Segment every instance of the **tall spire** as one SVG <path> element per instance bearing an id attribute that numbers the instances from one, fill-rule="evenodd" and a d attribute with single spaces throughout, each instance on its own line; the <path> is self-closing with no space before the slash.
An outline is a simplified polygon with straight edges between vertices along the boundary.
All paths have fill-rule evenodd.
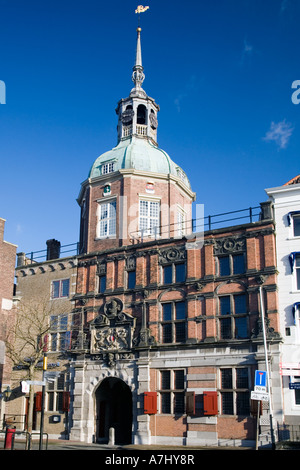
<path id="1" fill-rule="evenodd" d="M 139 91 L 143 88 L 141 86 L 145 78 L 145 76 L 143 72 L 144 69 L 142 65 L 141 41 L 140 32 L 141 34 L 141 29 L 139 26 L 137 29 L 137 40 L 136 55 L 135 64 L 133 68 L 133 70 L 132 79 L 135 85 L 135 91 Z"/>

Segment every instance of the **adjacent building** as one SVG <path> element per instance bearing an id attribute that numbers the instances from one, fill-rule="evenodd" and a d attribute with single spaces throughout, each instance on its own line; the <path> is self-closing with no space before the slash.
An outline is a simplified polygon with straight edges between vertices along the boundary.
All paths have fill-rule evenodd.
<path id="1" fill-rule="evenodd" d="M 282 348 L 281 373 L 282 382 L 284 423 L 290 425 L 299 425 L 300 419 L 300 332 L 299 314 L 300 308 L 300 176 L 297 176 L 282 186 L 268 189 L 266 191 L 274 208 L 274 218 L 276 226 L 276 233 L 278 280 L 278 297 L 280 316 L 280 331 L 284 341 Z"/>
<path id="2" fill-rule="evenodd" d="M 9 328 L 10 328 L 14 321 L 13 294 L 14 296 L 14 277 L 16 253 L 17 246 L 4 240 L 5 219 L 0 218 L 0 374 L 1 394 L 11 385 L 11 364 L 8 358 L 5 358 L 5 342 Z M 0 420 L 5 410 L 5 402 L 1 400 L 0 409 Z"/>

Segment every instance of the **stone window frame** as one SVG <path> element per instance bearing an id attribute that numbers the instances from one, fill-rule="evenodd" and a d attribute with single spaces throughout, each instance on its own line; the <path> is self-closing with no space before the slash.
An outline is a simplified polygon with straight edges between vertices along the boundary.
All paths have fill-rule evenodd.
<path id="1" fill-rule="evenodd" d="M 156 238 L 160 236 L 161 230 L 161 202 L 160 198 L 147 196 L 139 195 L 138 219 L 138 231 L 142 237 L 146 236 L 147 237 L 154 237 Z M 141 215 L 141 202 L 147 202 L 148 206 L 146 215 Z M 158 213 L 157 217 L 151 217 L 151 204 L 157 204 L 157 213 Z M 142 219 L 145 219 L 147 222 L 147 227 L 142 229 Z M 151 220 L 157 220 L 157 225 L 151 227 Z M 154 230 L 155 227 L 158 230 Z"/>
<path id="2" fill-rule="evenodd" d="M 246 270 L 246 265 L 245 252 L 235 252 L 233 253 L 221 254 L 217 256 L 216 257 L 216 268 L 217 276 L 221 277 L 244 274 Z M 243 260 L 244 270 L 240 272 L 235 272 L 234 259 L 236 257 L 243 257 Z M 220 264 L 220 260 L 227 258 L 228 258 L 229 269 L 229 273 L 225 274 L 221 274 Z"/>
<path id="3" fill-rule="evenodd" d="M 98 205 L 97 208 L 97 216 L 96 235 L 96 239 L 116 238 L 117 229 L 117 199 L 116 195 L 111 197 L 97 200 Z M 108 216 L 101 219 L 102 206 L 108 205 Z M 102 232 L 101 226 L 106 220 L 109 228 L 106 233 Z M 114 207 L 113 213 L 111 215 L 112 207 Z M 112 226 L 109 225 L 112 224 Z"/>
<path id="4" fill-rule="evenodd" d="M 250 338 L 249 323 L 249 312 L 248 297 L 247 292 L 234 292 L 218 295 L 217 302 L 217 308 L 218 330 L 218 337 L 220 341 L 244 340 L 248 340 Z M 240 319 L 245 319 L 246 322 L 247 334 L 245 337 L 237 337 L 235 332 L 238 331 L 236 327 L 237 321 Z M 244 312 L 236 313 L 235 298 L 241 296 L 245 296 L 246 311 Z M 222 333 L 221 322 L 226 323 L 223 321 L 228 319 L 230 319 L 230 333 L 231 333 L 229 337 L 222 337 Z M 229 297 L 230 311 L 228 315 L 221 313 L 221 299 L 227 298 L 225 297 Z"/>
<path id="5" fill-rule="evenodd" d="M 228 367 L 224 367 L 220 367 L 218 376 L 219 386 L 218 388 L 220 404 L 219 408 L 220 412 L 219 414 L 223 416 L 250 416 L 250 406 L 251 382 L 251 366 L 242 366 Z M 239 381 L 238 372 L 240 370 L 247 370 L 247 386 L 239 386 L 238 379 Z M 238 414 L 240 403 L 239 405 L 239 401 L 242 397 L 242 393 L 244 395 L 243 406 L 248 406 L 247 414 Z M 224 384 L 222 377 L 222 371 L 226 372 L 231 371 L 231 384 Z M 225 404 L 225 395 L 230 401 Z M 231 411 L 233 413 L 224 412 L 227 405 L 227 411 Z M 231 409 L 229 410 L 229 405 Z M 242 379 L 240 376 L 240 380 Z"/>
<path id="6" fill-rule="evenodd" d="M 160 303 L 160 310 L 159 314 L 160 318 L 159 325 L 159 329 L 160 345 L 166 345 L 185 344 L 187 337 L 187 304 L 186 300 L 179 299 L 181 300 L 171 300 L 165 301 Z M 176 319 L 176 304 L 180 303 L 184 305 L 184 311 L 185 315 L 184 318 L 180 318 Z M 176 325 L 184 325 L 184 337 L 182 341 L 176 341 L 177 334 L 180 335 L 180 331 L 177 331 Z M 171 341 L 164 341 L 164 328 L 168 325 L 172 326 L 170 332 Z M 164 312 L 164 306 L 171 305 L 171 318 L 167 320 L 163 318 Z"/>
<path id="7" fill-rule="evenodd" d="M 51 300 L 67 299 L 70 295 L 70 278 L 68 277 L 69 278 L 54 279 L 51 281 L 50 290 L 50 296 Z M 64 285 L 63 285 L 65 281 L 68 281 L 68 292 L 65 296 L 64 293 Z M 55 289 L 54 284 L 57 283 L 58 283 L 58 296 L 55 295 Z"/>
<path id="8" fill-rule="evenodd" d="M 65 351 L 70 348 L 71 338 L 70 317 L 68 313 L 64 313 L 60 314 L 54 314 L 50 316 L 49 332 L 47 336 L 47 341 L 48 351 L 51 353 L 55 353 Z M 66 347 L 61 347 L 62 344 L 66 345 Z M 53 348 L 54 343 L 57 345 Z M 64 322 L 61 321 L 65 318 Z"/>
<path id="9" fill-rule="evenodd" d="M 186 410 L 185 396 L 186 390 L 186 372 L 185 368 L 179 368 L 177 369 L 161 369 L 158 371 L 159 377 L 158 375 L 159 390 L 158 388 L 159 400 L 159 407 L 158 414 L 175 415 L 181 415 L 185 414 Z M 176 377 L 177 373 L 180 380 L 179 372 L 183 376 L 179 383 L 182 379 L 182 387 L 176 387 Z M 181 398 L 180 402 L 176 401 L 176 396 L 179 396 Z M 165 376 L 163 380 L 163 375 Z M 169 379 L 167 376 L 168 373 Z"/>

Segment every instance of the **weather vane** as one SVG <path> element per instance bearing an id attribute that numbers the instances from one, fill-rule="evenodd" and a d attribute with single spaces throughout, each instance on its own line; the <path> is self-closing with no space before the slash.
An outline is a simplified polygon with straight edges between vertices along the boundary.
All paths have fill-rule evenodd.
<path id="1" fill-rule="evenodd" d="M 149 9 L 149 6 L 138 5 L 136 10 L 135 9 L 135 13 L 139 14 L 138 15 L 138 24 L 140 27 L 140 13 L 144 12 Z"/>

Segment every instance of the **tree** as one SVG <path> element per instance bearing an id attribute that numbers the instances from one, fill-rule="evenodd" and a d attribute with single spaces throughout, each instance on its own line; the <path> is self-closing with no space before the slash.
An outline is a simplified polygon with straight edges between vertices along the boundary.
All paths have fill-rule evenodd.
<path id="1" fill-rule="evenodd" d="M 37 365 L 42 361 L 44 354 L 47 350 L 47 344 L 50 328 L 51 330 L 51 316 L 59 314 L 61 309 L 57 302 L 53 301 L 49 302 L 49 296 L 36 299 L 20 300 L 17 305 L 15 311 L 15 322 L 7 334 L 5 343 L 6 347 L 6 355 L 12 362 L 15 370 L 20 370 L 17 381 L 24 380 L 32 380 L 36 379 L 37 371 Z M 34 387 L 30 385 L 27 429 L 30 433 L 32 430 L 33 415 L 34 403 Z"/>

